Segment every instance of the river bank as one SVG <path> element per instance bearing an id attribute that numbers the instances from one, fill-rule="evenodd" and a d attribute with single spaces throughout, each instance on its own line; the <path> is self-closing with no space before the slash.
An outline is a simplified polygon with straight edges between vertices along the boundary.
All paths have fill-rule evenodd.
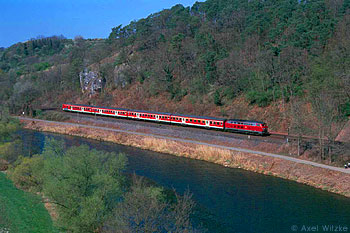
<path id="1" fill-rule="evenodd" d="M 168 139 L 164 139 L 153 136 L 138 135 L 121 132 L 115 132 L 98 128 L 91 128 L 60 124 L 60 122 L 49 122 L 26 120 L 21 120 L 24 124 L 24 128 L 28 129 L 65 134 L 99 140 L 107 141 L 119 144 L 165 153 L 206 161 L 222 165 L 227 167 L 240 168 L 247 170 L 291 180 L 335 193 L 350 197 L 350 175 L 339 171 L 335 171 L 323 168 L 272 157 L 256 154 L 219 148 L 195 143 L 183 142 L 176 140 Z"/>

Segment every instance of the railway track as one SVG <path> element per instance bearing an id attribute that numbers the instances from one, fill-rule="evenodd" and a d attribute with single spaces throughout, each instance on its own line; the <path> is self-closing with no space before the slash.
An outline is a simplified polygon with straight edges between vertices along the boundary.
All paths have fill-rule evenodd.
<path id="1" fill-rule="evenodd" d="M 248 139 L 253 139 L 263 141 L 269 141 L 274 142 L 278 141 L 281 143 L 285 143 L 299 140 L 297 135 L 289 135 L 284 133 L 274 132 L 270 132 L 270 134 L 266 136 L 261 136 L 255 135 L 230 132 L 215 130 L 211 129 L 211 130 L 200 128 L 188 126 L 180 126 L 171 124 L 152 122 L 148 121 L 119 118 L 101 115 L 93 115 L 81 113 L 65 112 L 64 113 L 74 118 L 78 117 L 88 119 L 86 118 L 98 120 L 96 118 L 104 119 L 104 121 L 113 122 L 119 121 L 127 124 L 131 124 L 148 125 L 152 127 L 156 127 L 160 128 L 169 127 L 174 129 L 177 128 L 182 128 L 188 130 L 201 132 L 203 134 L 207 134 L 221 136 L 225 135 L 226 137 Z M 299 139 L 312 143 L 317 143 L 318 138 L 310 136 L 303 136 Z M 53 111 L 62 113 L 61 108 L 43 108 L 42 111 Z M 324 140 L 327 141 L 326 137 Z"/>
<path id="2" fill-rule="evenodd" d="M 222 136 L 228 138 L 237 139 L 252 140 L 268 142 L 277 143 L 279 144 L 289 142 L 296 139 L 296 137 L 285 135 L 283 134 L 273 133 L 267 136 L 261 136 L 249 134 L 236 133 L 217 130 L 200 128 L 188 126 L 180 126 L 176 125 L 145 121 L 141 120 L 137 120 L 121 118 L 117 118 L 108 116 L 98 115 L 93 115 L 81 113 L 65 112 L 63 113 L 77 120 L 83 120 L 103 122 L 116 123 L 121 123 L 134 126 L 136 125 L 149 127 L 161 129 L 167 128 L 171 128 L 172 130 L 185 131 L 190 131 L 199 133 L 203 135 L 218 136 Z M 62 112 L 61 110 L 49 110 L 51 111 Z"/>

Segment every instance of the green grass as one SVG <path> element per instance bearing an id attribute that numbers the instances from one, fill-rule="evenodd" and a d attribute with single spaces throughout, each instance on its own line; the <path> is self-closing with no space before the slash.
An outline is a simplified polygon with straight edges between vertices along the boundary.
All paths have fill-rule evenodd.
<path id="1" fill-rule="evenodd" d="M 9 232 L 28 233 L 32 232 L 37 233 L 43 232 L 44 233 L 55 232 L 59 232 L 53 227 L 53 223 L 50 216 L 48 212 L 41 201 L 41 197 L 21 190 L 17 189 L 10 180 L 6 178 L 6 175 L 0 172 L 0 231 L 5 228 L 9 229 Z"/>

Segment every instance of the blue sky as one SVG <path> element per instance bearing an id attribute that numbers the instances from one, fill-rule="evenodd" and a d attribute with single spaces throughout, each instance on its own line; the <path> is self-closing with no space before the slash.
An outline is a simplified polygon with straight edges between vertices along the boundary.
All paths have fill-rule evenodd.
<path id="1" fill-rule="evenodd" d="M 197 1 L 193 0 L 0 0 L 0 47 L 7 47 L 18 42 L 22 42 L 40 35 L 46 36 L 59 35 L 63 35 L 68 38 L 73 38 L 78 35 L 88 38 L 107 38 L 111 30 L 111 28 L 121 24 L 126 25 L 131 21 L 146 17 L 151 14 L 171 7 L 179 3 L 185 6 L 191 6 Z"/>

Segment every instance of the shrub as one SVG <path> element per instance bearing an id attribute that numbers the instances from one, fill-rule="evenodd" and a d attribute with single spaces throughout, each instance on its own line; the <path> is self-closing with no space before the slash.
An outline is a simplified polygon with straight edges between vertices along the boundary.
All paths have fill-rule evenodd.
<path id="1" fill-rule="evenodd" d="M 41 173 L 44 165 L 44 161 L 41 155 L 35 155 L 31 158 L 25 157 L 19 157 L 16 163 L 18 165 L 11 168 L 10 171 L 9 175 L 14 184 L 22 189 L 26 190 L 35 191 L 41 191 L 43 182 Z"/>
<path id="2" fill-rule="evenodd" d="M 260 107 L 264 107 L 269 105 L 272 101 L 273 100 L 273 96 L 272 91 L 261 92 L 257 91 L 249 91 L 246 95 L 247 99 L 249 100 L 251 104 L 256 104 Z"/>
<path id="3" fill-rule="evenodd" d="M 143 180 L 134 176 L 133 183 L 129 192 L 124 195 L 124 200 L 120 202 L 115 211 L 113 217 L 105 228 L 105 232 L 118 232 L 122 233 L 131 232 L 172 232 L 176 233 L 189 232 L 204 232 L 204 229 L 196 229 L 191 225 L 190 216 L 195 205 L 189 194 L 187 193 L 182 197 L 176 194 L 173 201 L 171 202 L 167 200 L 167 196 L 162 188 L 147 185 Z M 110 231 L 107 229 L 114 229 Z"/>
<path id="4" fill-rule="evenodd" d="M 218 106 L 221 106 L 222 104 L 222 98 L 219 90 L 216 90 L 213 96 L 214 104 Z"/>
<path id="5" fill-rule="evenodd" d="M 40 62 L 42 63 L 38 63 L 34 64 L 34 67 L 35 71 L 42 71 L 47 69 L 52 66 L 47 62 Z"/>

